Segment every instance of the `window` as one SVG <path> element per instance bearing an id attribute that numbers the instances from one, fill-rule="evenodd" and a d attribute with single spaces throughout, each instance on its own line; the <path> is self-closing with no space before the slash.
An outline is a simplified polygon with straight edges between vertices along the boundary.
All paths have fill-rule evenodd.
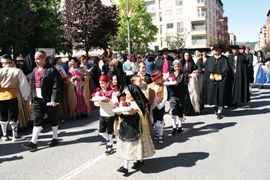
<path id="1" fill-rule="evenodd" d="M 162 13 L 158 14 L 160 15 L 160 23 L 162 20 Z"/>
<path id="2" fill-rule="evenodd" d="M 192 43 L 193 45 L 197 45 L 206 44 L 207 41 L 206 36 L 192 36 Z"/>
<path id="3" fill-rule="evenodd" d="M 160 25 L 160 34 L 162 34 L 163 30 L 163 25 Z"/>
<path id="4" fill-rule="evenodd" d="M 193 22 L 192 25 L 192 31 L 206 30 L 206 26 L 205 22 Z"/>
<path id="5" fill-rule="evenodd" d="M 198 8 L 198 17 L 206 17 L 206 10 L 205 12 L 202 8 Z"/>
<path id="6" fill-rule="evenodd" d="M 177 22 L 176 27 L 177 25 L 177 33 L 183 32 L 184 30 L 184 23 L 182 22 Z"/>
<path id="7" fill-rule="evenodd" d="M 156 9 L 155 2 L 146 2 L 146 7 L 147 11 L 155 11 Z"/>
<path id="8" fill-rule="evenodd" d="M 175 0 L 176 6 L 181 5 L 183 4 L 183 0 Z"/>
<path id="9" fill-rule="evenodd" d="M 197 0 L 197 3 L 203 3 L 207 1 L 208 0 Z"/>
<path id="10" fill-rule="evenodd" d="M 177 19 L 182 18 L 183 18 L 183 9 L 182 8 L 180 9 L 176 9 L 176 17 Z"/>
<path id="11" fill-rule="evenodd" d="M 156 16 L 154 15 L 152 16 L 151 17 L 153 25 L 154 24 L 156 24 Z"/>
<path id="12" fill-rule="evenodd" d="M 173 27 L 173 23 L 168 23 L 167 25 L 167 29 L 172 29 Z"/>
<path id="13" fill-rule="evenodd" d="M 166 13 L 166 18 L 167 22 L 168 20 L 172 20 L 173 18 L 173 14 L 172 10 L 167 10 Z"/>

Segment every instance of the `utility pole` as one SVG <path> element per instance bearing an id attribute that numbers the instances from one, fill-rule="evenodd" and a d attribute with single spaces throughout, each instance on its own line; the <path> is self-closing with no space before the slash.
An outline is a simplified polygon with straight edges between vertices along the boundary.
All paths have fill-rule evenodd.
<path id="1" fill-rule="evenodd" d="M 128 35 L 128 54 L 131 54 L 131 47 L 130 32 L 130 23 L 129 19 L 130 21 L 129 12 L 129 4 L 128 0 L 126 0 L 126 4 L 127 8 L 126 13 L 127 11 L 127 17 L 126 15 L 127 19 L 127 23 Z"/>

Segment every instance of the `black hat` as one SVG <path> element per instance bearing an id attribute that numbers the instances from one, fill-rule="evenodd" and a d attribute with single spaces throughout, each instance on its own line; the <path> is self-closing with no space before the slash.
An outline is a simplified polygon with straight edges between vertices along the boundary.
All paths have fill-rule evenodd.
<path id="1" fill-rule="evenodd" d="M 185 50 L 182 48 L 178 48 L 176 51 L 177 55 L 180 51 L 181 52 Z"/>
<path id="2" fill-rule="evenodd" d="M 222 46 L 219 44 L 212 44 L 214 45 L 210 45 L 213 49 L 216 48 L 222 49 Z"/>
<path id="3" fill-rule="evenodd" d="M 235 49 L 240 49 L 239 45 L 229 45 L 230 48 Z"/>
<path id="4" fill-rule="evenodd" d="M 162 52 L 169 52 L 171 51 L 167 48 L 163 48 L 163 49 L 158 52 L 164 53 Z"/>

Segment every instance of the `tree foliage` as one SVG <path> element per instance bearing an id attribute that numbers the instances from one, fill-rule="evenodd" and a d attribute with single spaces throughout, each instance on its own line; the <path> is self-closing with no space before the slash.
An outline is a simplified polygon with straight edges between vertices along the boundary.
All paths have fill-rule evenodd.
<path id="1" fill-rule="evenodd" d="M 31 50 L 34 50 L 36 48 L 55 48 L 57 53 L 63 50 L 62 43 L 64 43 L 64 39 L 62 37 L 63 32 L 60 27 L 62 22 L 58 19 L 59 15 L 59 11 L 60 5 L 61 0 L 31 0 L 31 8 L 33 19 L 33 26 L 32 24 L 33 29 L 32 33 L 28 41 L 30 45 Z"/>
<path id="2" fill-rule="evenodd" d="M 31 32 L 32 28 L 31 26 L 32 22 L 32 18 L 30 10 L 30 6 L 27 0 L 1 0 L 0 3 L 0 40 L 1 54 L 7 53 L 11 54 L 12 53 L 15 55 L 20 51 L 24 48 L 23 47 L 27 46 L 27 37 Z"/>
<path id="3" fill-rule="evenodd" d="M 115 20 L 117 16 L 117 12 L 114 6 L 110 7 L 103 5 L 100 0 L 65 0 L 64 10 L 61 11 L 60 18 L 62 22 L 62 28 L 64 31 L 64 38 L 76 49 L 82 49 L 87 52 L 93 47 L 98 47 L 105 48 L 109 45 L 107 43 L 111 37 L 111 36 L 116 34 L 117 28 L 117 24 Z"/>
<path id="4" fill-rule="evenodd" d="M 119 17 L 118 22 L 119 26 L 117 36 L 113 37 L 110 42 L 111 48 L 115 50 L 120 51 L 127 52 L 128 43 L 128 39 L 127 18 L 129 18 L 130 24 L 130 34 L 131 40 L 132 50 L 136 50 L 138 53 L 147 52 L 149 51 L 149 46 L 148 44 L 155 41 L 155 36 L 158 32 L 158 28 L 154 25 L 152 23 L 151 15 L 147 11 L 146 6 L 144 0 L 128 0 L 129 6 L 129 12 L 127 12 L 127 7 L 126 0 L 119 0 L 119 4 L 117 6 Z M 128 13 L 133 10 L 132 15 Z"/>
<path id="5" fill-rule="evenodd" d="M 62 31 L 60 28 L 60 21 L 58 20 L 59 12 L 59 5 L 61 0 L 1 0 L 0 3 L 0 46 L 2 50 L 1 54 L 6 53 L 13 53 L 14 57 L 20 54 L 26 55 L 35 51 L 35 48 L 55 48 L 57 52 L 61 51 L 63 46 Z"/>
<path id="6" fill-rule="evenodd" d="M 171 34 L 167 34 L 164 39 L 164 40 L 166 43 L 168 48 L 171 49 L 184 48 L 185 46 L 185 44 L 188 33 L 189 32 L 185 31 L 182 33 L 178 33 L 175 35 Z"/>

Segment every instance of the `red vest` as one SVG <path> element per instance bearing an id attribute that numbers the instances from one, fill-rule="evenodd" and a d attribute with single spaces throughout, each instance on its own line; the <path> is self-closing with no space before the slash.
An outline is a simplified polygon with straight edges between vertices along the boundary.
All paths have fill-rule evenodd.
<path id="1" fill-rule="evenodd" d="M 35 82 L 34 80 L 35 84 L 35 88 L 40 88 L 41 86 L 41 78 L 45 72 L 46 70 L 47 69 L 43 69 L 40 71 L 39 72 L 37 67 L 34 73 L 35 73 L 34 76 L 35 74 L 34 78 L 35 76 Z"/>

